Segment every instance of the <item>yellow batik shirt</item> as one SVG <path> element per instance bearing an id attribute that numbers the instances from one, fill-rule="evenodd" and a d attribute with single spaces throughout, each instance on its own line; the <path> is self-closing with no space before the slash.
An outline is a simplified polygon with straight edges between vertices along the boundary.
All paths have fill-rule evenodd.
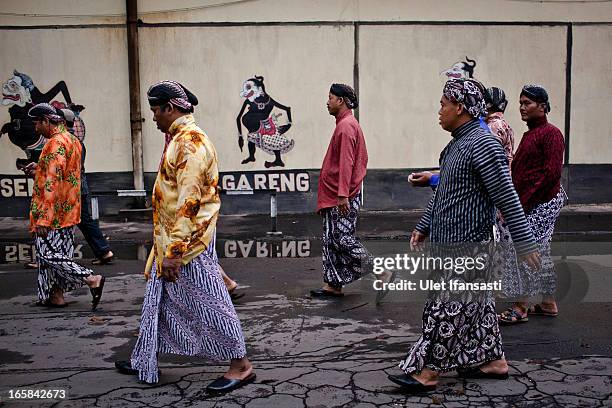
<path id="1" fill-rule="evenodd" d="M 145 269 L 145 277 L 149 277 L 154 259 L 157 263 L 158 276 L 165 258 L 174 258 L 182 256 L 182 263 L 186 264 L 205 251 L 212 240 L 220 207 L 220 199 L 218 191 L 218 165 L 216 152 L 212 143 L 206 135 L 196 124 L 192 115 L 186 115 L 176 120 L 169 129 L 168 133 L 172 138 L 168 145 L 161 163 L 154 186 L 152 199 L 154 231 L 154 244 Z"/>

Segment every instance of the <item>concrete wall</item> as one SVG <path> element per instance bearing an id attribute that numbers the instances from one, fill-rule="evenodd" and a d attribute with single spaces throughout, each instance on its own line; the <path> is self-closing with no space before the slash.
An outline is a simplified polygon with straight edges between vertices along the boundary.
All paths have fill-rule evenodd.
<path id="1" fill-rule="evenodd" d="M 184 22 L 288 22 L 323 21 L 512 21 L 609 22 L 612 14 L 612 4 L 598 0 L 566 1 L 543 1 L 473 0 L 467 1 L 445 0 L 233 0 L 184 0 L 178 1 L 156 0 L 139 0 L 138 6 L 142 20 L 149 23 Z M 3 0 L 0 25 L 65 24 L 94 24 L 125 23 L 125 0 L 59 0 L 51 1 L 29 0 Z"/>
<path id="2" fill-rule="evenodd" d="M 266 91 L 277 101 L 292 108 L 293 126 L 286 135 L 295 141 L 295 149 L 283 156 L 287 169 L 306 170 L 311 174 L 311 192 L 285 201 L 293 210 L 302 211 L 313 206 L 317 172 L 335 123 L 324 108 L 330 82 L 345 82 L 357 86 L 360 97 L 359 117 L 367 138 L 372 172 L 365 190 L 378 199 L 369 205 L 378 209 L 419 207 L 425 198 L 422 194 L 401 189 L 405 171 L 436 165 L 439 153 L 450 137 L 437 126 L 438 100 L 446 77 L 440 73 L 468 57 L 476 61 L 475 76 L 489 86 L 503 87 L 510 102 L 506 116 L 515 130 L 517 146 L 525 127 L 518 114 L 518 93 L 524 83 L 541 83 L 549 90 L 552 104 L 551 121 L 564 131 L 569 128 L 569 157 L 566 182 L 570 190 L 573 173 L 580 181 L 579 202 L 612 201 L 612 175 L 606 175 L 612 160 L 611 117 L 607 102 L 612 95 L 612 50 L 612 3 L 592 1 L 583 3 L 474 0 L 468 3 L 452 1 L 286 0 L 232 1 L 210 0 L 160 1 L 139 1 L 141 83 L 145 169 L 148 180 L 156 170 L 164 141 L 153 123 L 144 97 L 150 83 L 170 78 L 184 82 L 200 99 L 195 118 L 216 144 L 223 172 L 262 171 L 264 161 L 272 157 L 257 149 L 257 162 L 243 165 L 239 162 L 247 155 L 237 148 L 236 117 L 244 100 L 239 95 L 243 81 L 256 74 L 265 76 Z M 43 92 L 63 79 L 74 101 L 86 106 L 83 117 L 87 126 L 87 171 L 96 173 L 94 189 L 129 188 L 132 167 L 124 0 L 57 0 L 53 2 L 3 0 L 0 15 L 0 80 L 7 81 L 14 68 L 29 75 Z M 24 194 L 26 183 L 15 180 L 14 158 L 24 156 L 5 136 L 0 139 L 0 185 L 7 176 L 0 198 L 0 206 L 11 211 L 10 199 Z M 244 198 L 226 198 L 225 211 L 246 211 Z M 267 212 L 266 197 L 252 201 L 256 212 Z M 0 125 L 10 120 L 6 107 L 0 105 Z M 590 185 L 589 172 L 596 172 L 597 185 Z M 105 199 L 109 207 L 122 204 Z"/>
<path id="3" fill-rule="evenodd" d="M 132 169 L 131 146 L 129 119 L 129 99 L 128 88 L 126 30 L 122 28 L 39 29 L 30 30 L 0 29 L 0 71 L 3 83 L 11 77 L 14 69 L 29 75 L 41 92 L 46 92 L 61 80 L 65 81 L 73 101 L 86 107 L 82 115 L 87 127 L 86 145 L 88 149 L 86 167 L 88 171 L 126 171 Z M 6 135 L 0 139 L 0 174 L 24 174 L 15 168 L 15 158 L 25 156 L 20 150 L 10 143 Z M 10 121 L 7 108 L 0 105 L 0 125 Z M 60 93 L 54 99 L 64 101 Z"/>
<path id="4" fill-rule="evenodd" d="M 498 86 L 505 90 L 509 101 L 506 115 L 515 132 L 517 146 L 525 127 L 518 111 L 518 101 L 521 88 L 525 83 L 541 83 L 549 90 L 552 106 L 550 120 L 563 130 L 565 109 L 565 27 L 497 26 L 364 26 L 359 28 L 360 70 L 359 85 L 361 101 L 360 118 L 367 138 L 372 168 L 437 167 L 439 153 L 450 139 L 450 135 L 439 127 L 437 114 L 442 87 L 447 78 L 439 73 L 466 56 L 477 61 L 474 76 L 488 86 Z M 525 47 L 501 46 L 500 37 L 504 44 L 530 44 Z M 546 69 L 542 65 L 533 61 L 546 61 Z"/>
<path id="5" fill-rule="evenodd" d="M 586 26 L 573 28 L 573 53 L 571 114 L 570 153 L 570 163 L 612 163 L 612 110 L 609 105 L 612 98 L 612 26 Z"/>
<path id="6" fill-rule="evenodd" d="M 239 96 L 244 81 L 255 75 L 263 75 L 267 93 L 278 102 L 291 107 L 293 125 L 286 135 L 295 141 L 295 148 L 282 158 L 289 168 L 311 168 L 320 167 L 334 123 L 325 107 L 330 83 L 337 81 L 351 83 L 353 66 L 353 26 L 288 26 L 250 27 L 147 27 L 140 30 L 141 62 L 142 106 L 147 108 L 146 93 L 149 85 L 163 79 L 175 79 L 184 84 L 198 96 L 200 103 L 196 108 L 196 119 L 212 139 L 218 151 L 221 171 L 264 169 L 264 161 L 272 157 L 257 149 L 257 162 L 241 165 L 242 159 L 246 157 L 246 144 L 242 153 L 238 147 L 236 120 L 244 99 Z M 163 137 L 150 119 L 150 113 L 146 112 L 143 134 L 146 143 L 144 149 L 146 171 L 156 171 L 163 142 Z M 193 52 L 187 52 L 177 45 L 181 41 L 185 44 L 197 44 L 197 48 L 189 45 Z"/>

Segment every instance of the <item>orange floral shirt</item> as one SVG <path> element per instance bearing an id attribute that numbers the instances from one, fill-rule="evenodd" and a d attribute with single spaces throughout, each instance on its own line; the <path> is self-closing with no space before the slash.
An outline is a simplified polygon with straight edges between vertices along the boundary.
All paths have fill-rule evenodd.
<path id="1" fill-rule="evenodd" d="M 145 269 L 145 277 L 149 277 L 153 261 L 157 263 L 158 276 L 164 259 L 182 257 L 182 263 L 186 264 L 206 250 L 213 237 L 220 206 L 220 199 L 217 187 L 219 178 L 217 156 L 214 146 L 208 137 L 196 124 L 192 115 L 185 115 L 174 122 L 167 133 L 171 139 L 165 151 L 154 186 L 152 199 L 154 232 L 154 244 Z"/>
<path id="2" fill-rule="evenodd" d="M 33 191 L 30 210 L 30 225 L 33 232 L 37 226 L 44 226 L 59 229 L 75 225 L 80 222 L 81 203 L 80 196 L 81 158 L 82 150 L 78 139 L 66 131 L 64 127 L 59 126 L 57 132 L 51 136 L 43 147 L 35 173 Z"/>

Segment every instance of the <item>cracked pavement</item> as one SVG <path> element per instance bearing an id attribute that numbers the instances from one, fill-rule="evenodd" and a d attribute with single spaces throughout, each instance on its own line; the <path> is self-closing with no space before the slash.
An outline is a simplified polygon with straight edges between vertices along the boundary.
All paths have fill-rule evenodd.
<path id="1" fill-rule="evenodd" d="M 80 289 L 67 296 L 70 306 L 59 310 L 34 307 L 36 271 L 23 270 L 19 264 L 0 264 L 0 406 L 13 407 L 321 407 L 605 407 L 612 406 L 612 323 L 608 317 L 612 311 L 612 301 L 601 300 L 610 294 L 612 255 L 579 256 L 557 261 L 559 269 L 568 268 L 572 285 L 579 286 L 579 279 L 587 279 L 597 295 L 595 301 L 587 302 L 590 290 L 580 299 L 571 291 L 561 303 L 559 318 L 532 317 L 528 323 L 502 328 L 505 350 L 510 366 L 510 379 L 502 381 L 460 379 L 452 372 L 444 374 L 436 391 L 408 396 L 386 378 L 388 374 L 399 374 L 398 363 L 418 337 L 424 294 L 403 292 L 391 293 L 377 307 L 370 277 L 349 286 L 345 298 L 329 301 L 308 298 L 307 291 L 320 285 L 320 258 L 314 254 L 304 258 L 238 258 L 220 260 L 223 267 L 239 284 L 246 296 L 238 301 L 236 306 L 245 334 L 248 352 L 257 373 L 257 382 L 223 396 L 208 396 L 204 387 L 224 372 L 227 367 L 204 360 L 177 356 L 161 356 L 161 380 L 155 387 L 139 383 L 135 377 L 121 375 L 114 370 L 114 361 L 128 358 L 135 343 L 145 282 L 141 275 L 143 261 L 120 259 L 112 265 L 94 269 L 108 277 L 100 309 L 94 313 L 89 311 L 89 290 Z M 9 400 L 7 392 L 12 389 L 65 389 L 67 398 L 61 400 Z M 406 242 L 395 243 L 382 249 L 386 252 L 398 251 Z"/>

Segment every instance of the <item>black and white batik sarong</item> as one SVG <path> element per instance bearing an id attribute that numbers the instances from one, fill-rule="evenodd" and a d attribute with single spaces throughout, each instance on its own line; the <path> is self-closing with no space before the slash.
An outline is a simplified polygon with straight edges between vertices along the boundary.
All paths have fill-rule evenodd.
<path id="1" fill-rule="evenodd" d="M 538 205 L 526 215 L 527 220 L 538 246 L 541 262 L 541 269 L 533 270 L 524 262 L 518 262 L 516 254 L 512 245 L 512 239 L 508 236 L 502 238 L 501 245 L 507 247 L 501 251 L 506 254 L 502 270 L 502 291 L 507 297 L 520 298 L 538 295 L 553 295 L 556 290 L 556 273 L 553 261 L 551 257 L 551 242 L 556 220 L 559 216 L 561 210 L 565 203 L 567 196 L 562 186 L 557 196 L 548 202 Z"/>
<path id="2" fill-rule="evenodd" d="M 421 336 L 413 345 L 404 360 L 400 362 L 399 367 L 408 374 L 419 373 L 425 368 L 440 372 L 481 365 L 488 362 L 504 358 L 501 335 L 497 318 L 493 293 L 489 290 L 455 290 L 446 285 L 447 289 L 430 292 L 423 311 Z M 460 273 L 451 269 L 437 269 L 430 274 L 429 279 L 449 285 L 451 280 L 467 283 L 482 283 L 491 282 L 492 276 L 491 254 L 493 249 L 491 241 L 478 244 L 464 244 L 460 246 L 434 247 L 429 255 L 435 257 L 458 259 L 465 258 L 482 259 L 485 267 L 481 269 L 473 268 Z"/>
<path id="3" fill-rule="evenodd" d="M 341 215 L 337 207 L 322 210 L 323 221 L 322 256 L 324 282 L 333 287 L 339 288 L 358 279 L 366 272 L 372 262 L 372 256 L 359 240 L 355 236 L 361 198 L 357 195 L 349 201 L 349 214 Z"/>
<path id="4" fill-rule="evenodd" d="M 54 287 L 64 292 L 68 292 L 81 287 L 85 284 L 84 279 L 93 273 L 91 270 L 77 263 L 72 260 L 74 253 L 74 226 L 58 229 L 51 229 L 45 238 L 37 236 L 35 239 L 36 257 L 38 264 L 38 297 L 41 302 L 46 302 L 49 298 Z"/>
<path id="5" fill-rule="evenodd" d="M 246 356 L 246 348 L 240 323 L 229 294 L 221 276 L 213 238 L 207 250 L 187 264 L 181 267 L 180 276 L 176 282 L 171 283 L 157 277 L 157 265 L 153 265 L 150 278 L 147 284 L 142 311 L 139 336 L 131 357 L 132 368 L 139 370 L 139 380 L 155 384 L 158 380 L 158 353 L 203 357 L 219 362 Z"/>

